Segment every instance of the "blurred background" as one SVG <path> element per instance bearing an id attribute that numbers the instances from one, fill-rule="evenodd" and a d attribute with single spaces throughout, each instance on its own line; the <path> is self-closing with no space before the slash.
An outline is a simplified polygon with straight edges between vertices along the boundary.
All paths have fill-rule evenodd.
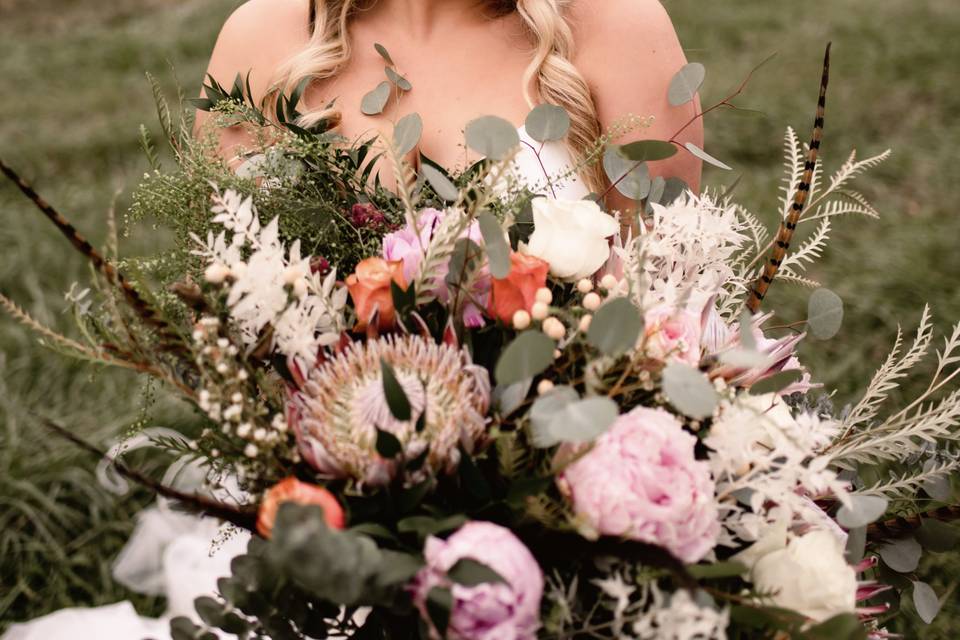
<path id="1" fill-rule="evenodd" d="M 884 216 L 880 222 L 854 218 L 838 220 L 829 250 L 811 275 L 846 299 L 844 331 L 830 342 L 808 345 L 805 357 L 816 378 L 837 390 L 837 406 L 855 398 L 886 354 L 899 325 L 912 332 L 925 302 L 930 302 L 941 331 L 960 318 L 960 218 L 956 211 L 960 190 L 955 151 L 960 147 L 960 102 L 955 65 L 960 58 L 960 4 L 955 0 L 807 0 L 803 2 L 664 0 L 691 60 L 702 61 L 708 69 L 704 105 L 722 99 L 756 64 L 775 51 L 779 55 L 759 72 L 737 104 L 764 112 L 765 117 L 707 116 L 707 150 L 734 167 L 733 174 L 707 168 L 707 184 L 726 185 L 739 175 L 736 199 L 775 224 L 784 128 L 792 124 L 804 139 L 809 135 L 824 44 L 833 40 L 834 63 L 823 158 L 832 172 L 855 146 L 863 157 L 893 148 L 893 158 L 858 183 Z M 191 96 L 197 91 L 216 33 L 239 0 L 0 0 L 0 157 L 19 170 L 98 245 L 104 243 L 106 212 L 114 200 L 122 229 L 130 192 L 147 166 L 136 142 L 141 122 L 159 136 L 147 71 L 158 77 L 170 98 L 179 84 Z M 153 498 L 138 491 L 121 498 L 99 489 L 92 472 L 95 460 L 48 436 L 30 415 L 32 411 L 54 416 L 85 437 L 103 443 L 140 426 L 171 424 L 179 411 L 159 391 L 123 373 L 97 371 L 45 350 L 30 333 L 3 316 L 0 320 L 0 627 L 63 607 L 96 605 L 132 598 L 143 614 L 158 613 L 163 603 L 130 594 L 110 578 L 111 563 L 131 531 L 135 513 Z M 12 187 L 0 185 L 0 289 L 41 321 L 69 333 L 76 331 L 62 294 L 90 276 L 86 265 Z M 908 637 L 955 639 L 960 631 L 960 607 L 952 594 L 932 627 L 923 626 L 904 597 L 901 631 Z M 919 573 L 941 594 L 951 594 L 960 573 L 960 553 L 927 555 Z M 129 255 L 155 251 L 168 241 L 161 230 L 139 224 L 122 238 L 121 251 Z M 770 297 L 787 322 L 803 318 L 808 291 L 781 283 Z M 904 384 L 907 392 L 923 384 L 922 377 Z"/>

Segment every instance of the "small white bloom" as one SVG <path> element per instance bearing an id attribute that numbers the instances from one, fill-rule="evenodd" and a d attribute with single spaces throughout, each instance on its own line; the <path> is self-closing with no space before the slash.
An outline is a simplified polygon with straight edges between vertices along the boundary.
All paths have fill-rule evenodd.
<path id="1" fill-rule="evenodd" d="M 616 219 L 603 212 L 597 203 L 589 200 L 564 200 L 540 197 L 532 201 L 534 231 L 526 246 L 520 247 L 523 252 L 543 259 L 550 264 L 550 272 L 555 278 L 574 281 L 590 277 L 603 266 L 611 254 L 608 238 L 619 232 L 619 224 Z"/>
<path id="2" fill-rule="evenodd" d="M 253 428 L 250 423 L 243 423 L 237 427 L 237 436 L 241 438 L 246 439 L 250 434 Z"/>
<path id="3" fill-rule="evenodd" d="M 263 442 L 266 438 L 267 434 L 266 430 L 262 428 L 258 428 L 253 434 L 253 439 L 258 442 Z"/>
<path id="4" fill-rule="evenodd" d="M 618 284 L 617 278 L 611 274 L 607 274 L 603 276 L 600 282 L 600 286 L 605 290 L 610 291 L 616 288 Z"/>
<path id="5" fill-rule="evenodd" d="M 259 453 L 259 448 L 255 444 L 249 443 L 244 449 L 244 454 L 249 458 L 256 458 Z"/>

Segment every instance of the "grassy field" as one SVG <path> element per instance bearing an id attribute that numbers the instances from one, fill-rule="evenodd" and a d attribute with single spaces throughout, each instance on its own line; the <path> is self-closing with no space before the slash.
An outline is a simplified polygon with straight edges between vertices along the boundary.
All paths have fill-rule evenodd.
<path id="1" fill-rule="evenodd" d="M 723 114 L 708 121 L 708 150 L 731 164 L 742 177 L 737 198 L 772 221 L 775 214 L 783 129 L 791 123 L 805 136 L 810 125 L 823 44 L 832 39 L 835 62 L 824 153 L 828 168 L 837 167 L 852 146 L 869 155 L 893 147 L 894 158 L 861 184 L 884 215 L 882 221 L 849 220 L 838 223 L 831 248 L 813 275 L 847 299 L 847 322 L 834 341 L 807 349 L 806 357 L 820 380 L 837 389 L 840 402 L 851 399 L 882 359 L 899 322 L 911 329 L 925 300 L 932 303 L 941 327 L 960 317 L 960 254 L 954 246 L 960 227 L 954 208 L 960 180 L 953 155 L 960 144 L 960 92 L 956 88 L 955 62 L 960 58 L 960 8 L 954 0 L 810 0 L 806 2 L 665 0 L 692 60 L 704 61 L 709 69 L 704 102 L 719 99 L 768 53 L 780 55 L 759 74 L 739 103 L 766 112 L 766 119 L 745 119 Z M 71 216 L 97 244 L 103 242 L 105 211 L 118 190 L 118 212 L 145 167 L 136 144 L 138 124 L 153 125 L 152 99 L 143 72 L 153 71 L 173 93 L 172 65 L 190 92 L 197 86 L 216 31 L 236 0 L 0 0 L 0 155 L 34 181 L 39 190 Z M 24 329 L 0 319 L 0 626 L 65 606 L 103 604 L 131 596 L 110 579 L 110 562 L 133 527 L 133 516 L 150 496 L 113 497 L 97 487 L 90 470 L 94 461 L 49 438 L 31 417 L 31 411 L 57 417 L 86 437 L 104 442 L 141 423 L 164 424 L 177 411 L 129 376 L 92 371 L 42 349 Z M 0 187 L 0 288 L 44 323 L 71 331 L 62 293 L 89 275 L 85 266 L 10 187 Z M 904 632 L 926 638 L 953 638 L 960 627 L 960 608 L 953 597 L 934 626 L 923 629 L 910 613 Z M 941 594 L 955 581 L 960 562 L 949 554 L 930 558 L 924 573 Z M 799 318 L 808 292 L 780 285 L 771 299 L 788 320 Z M 164 241 L 164 235 L 141 227 L 122 243 L 127 254 L 156 250 Z M 161 603 L 142 598 L 135 600 L 143 612 L 156 612 Z M 724 185 L 732 175 L 710 170 L 707 182 Z"/>

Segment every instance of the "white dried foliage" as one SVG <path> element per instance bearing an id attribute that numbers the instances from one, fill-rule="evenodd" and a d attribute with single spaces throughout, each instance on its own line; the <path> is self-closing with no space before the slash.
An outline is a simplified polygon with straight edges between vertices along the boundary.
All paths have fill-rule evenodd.
<path id="1" fill-rule="evenodd" d="M 934 460 L 932 464 L 906 470 L 899 474 L 893 474 L 886 480 L 879 481 L 870 486 L 857 490 L 855 494 L 883 496 L 891 500 L 900 499 L 912 499 L 919 491 L 925 483 L 948 477 L 960 470 L 960 459 L 949 459 Z"/>

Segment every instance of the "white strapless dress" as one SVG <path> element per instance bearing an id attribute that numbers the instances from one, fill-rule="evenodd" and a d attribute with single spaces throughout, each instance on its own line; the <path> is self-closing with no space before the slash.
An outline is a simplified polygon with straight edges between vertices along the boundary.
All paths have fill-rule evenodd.
<path id="1" fill-rule="evenodd" d="M 249 533 L 225 530 L 216 520 L 191 516 L 173 511 L 161 502 L 139 514 L 135 531 L 113 565 L 114 579 L 136 592 L 167 597 L 167 610 L 160 619 L 140 616 L 129 601 L 95 608 L 73 608 L 61 610 L 29 622 L 13 625 L 0 640 L 170 640 L 169 619 L 183 615 L 196 620 L 193 602 L 196 597 L 216 594 L 216 579 L 229 575 L 230 560 L 245 551 Z M 572 172 L 571 157 L 562 142 L 549 142 L 541 146 L 521 127 L 518 131 L 522 143 L 513 168 L 514 176 L 537 191 L 562 199 L 579 200 L 590 192 L 581 179 Z M 221 633 L 222 638 L 236 637 Z"/>

